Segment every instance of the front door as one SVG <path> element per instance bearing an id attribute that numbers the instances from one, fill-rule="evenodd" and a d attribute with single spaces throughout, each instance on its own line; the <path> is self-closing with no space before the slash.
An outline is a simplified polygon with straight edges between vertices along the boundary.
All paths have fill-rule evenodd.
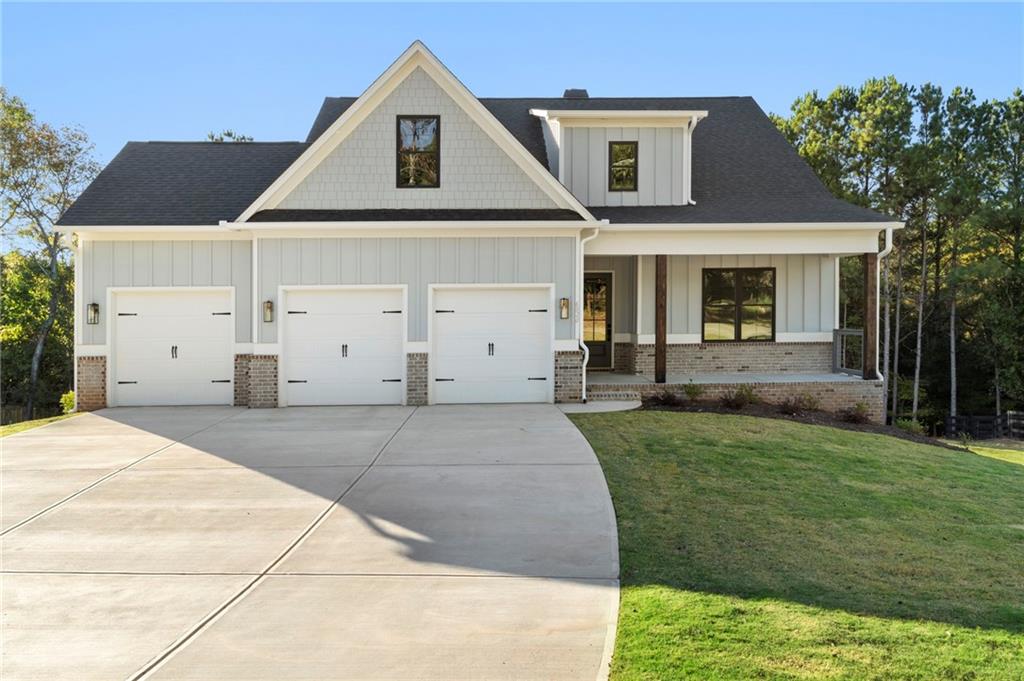
<path id="1" fill-rule="evenodd" d="M 612 365 L 612 275 L 608 273 L 586 273 L 584 282 L 583 339 L 590 352 L 588 367 L 595 369 L 610 369 Z"/>

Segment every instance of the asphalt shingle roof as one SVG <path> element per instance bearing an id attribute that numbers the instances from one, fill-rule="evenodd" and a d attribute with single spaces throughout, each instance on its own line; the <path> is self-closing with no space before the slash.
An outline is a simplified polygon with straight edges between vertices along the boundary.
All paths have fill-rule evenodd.
<path id="1" fill-rule="evenodd" d="M 888 216 L 837 199 L 829 192 L 751 97 L 675 98 L 605 98 L 574 99 L 556 98 L 480 98 L 481 102 L 543 166 L 549 167 L 540 121 L 529 109 L 588 110 L 707 110 L 710 114 L 694 129 L 692 166 L 694 206 L 589 207 L 594 216 L 614 222 L 659 223 L 847 222 L 891 222 Z M 129 143 L 61 219 L 61 224 L 79 226 L 100 225 L 215 224 L 220 220 L 233 220 L 355 101 L 353 97 L 327 97 L 323 103 L 304 143 L 177 143 L 167 142 Z"/>

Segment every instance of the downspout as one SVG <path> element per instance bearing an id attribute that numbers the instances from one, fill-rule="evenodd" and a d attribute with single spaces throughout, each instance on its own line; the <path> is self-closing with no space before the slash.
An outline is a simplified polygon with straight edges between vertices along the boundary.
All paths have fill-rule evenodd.
<path id="1" fill-rule="evenodd" d="M 888 226 L 885 230 L 885 244 L 882 250 L 878 254 L 879 265 L 876 269 L 876 295 L 879 295 L 881 290 L 880 286 L 881 282 L 881 260 L 885 259 L 890 254 L 893 249 L 893 228 Z M 885 378 L 879 369 L 878 362 L 878 352 L 876 352 L 876 359 L 875 374 L 885 380 Z M 875 338 L 879 338 L 879 327 L 881 323 L 879 319 L 876 319 L 876 329 Z M 880 307 L 876 303 L 876 310 Z"/>
<path id="2" fill-rule="evenodd" d="M 583 341 L 584 269 L 584 245 L 599 234 L 600 227 L 595 227 L 592 234 L 581 239 L 579 243 L 578 294 L 578 322 L 577 326 L 579 347 L 583 350 L 583 357 L 581 374 L 581 398 L 583 403 L 587 403 L 587 368 L 589 361 L 589 349 Z"/>

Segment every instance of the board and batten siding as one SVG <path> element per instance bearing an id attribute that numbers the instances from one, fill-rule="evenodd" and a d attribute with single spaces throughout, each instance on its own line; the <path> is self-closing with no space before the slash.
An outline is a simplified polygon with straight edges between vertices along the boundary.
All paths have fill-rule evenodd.
<path id="1" fill-rule="evenodd" d="M 555 299 L 563 297 L 575 299 L 576 240 L 572 237 L 548 237 L 354 238 L 260 238 L 258 244 L 260 301 L 272 300 L 279 311 L 272 323 L 259 322 L 259 343 L 278 343 L 278 319 L 286 312 L 278 307 L 278 286 L 289 285 L 403 284 L 408 285 L 408 341 L 427 341 L 428 291 L 429 284 L 457 283 L 466 284 L 555 283 Z M 556 339 L 570 339 L 575 336 L 572 321 L 555 318 Z"/>
<path id="2" fill-rule="evenodd" d="M 775 305 L 776 333 L 814 333 L 831 332 L 835 326 L 836 300 L 836 255 L 735 255 L 731 256 L 668 256 L 667 334 L 701 334 L 702 296 L 701 272 L 703 268 L 740 267 L 774 267 L 776 271 L 776 301 Z M 643 334 L 653 334 L 655 322 L 655 256 L 640 256 L 642 299 L 641 322 Z"/>
<path id="3" fill-rule="evenodd" d="M 565 127 L 562 132 L 564 139 L 561 157 L 564 184 L 584 205 L 593 206 L 679 205 L 684 205 L 684 181 L 685 131 L 681 128 L 669 128 Z M 613 141 L 638 141 L 638 166 L 637 192 L 608 192 L 608 144 Z"/>
<path id="4" fill-rule="evenodd" d="M 86 320 L 86 306 L 90 303 L 100 303 L 101 312 L 98 324 L 81 324 L 82 343 L 89 345 L 107 344 L 107 289 L 111 287 L 184 287 L 233 286 L 235 290 L 235 342 L 251 342 L 252 280 L 252 245 L 250 241 L 234 240 L 212 240 L 95 241 L 83 240 L 80 249 L 81 262 L 75 264 L 82 269 L 81 276 L 80 317 Z"/>
<path id="5" fill-rule="evenodd" d="M 612 298 L 613 332 L 617 334 L 626 333 L 635 333 L 636 281 L 636 256 L 584 256 L 584 273 L 595 272 L 612 272 Z"/>

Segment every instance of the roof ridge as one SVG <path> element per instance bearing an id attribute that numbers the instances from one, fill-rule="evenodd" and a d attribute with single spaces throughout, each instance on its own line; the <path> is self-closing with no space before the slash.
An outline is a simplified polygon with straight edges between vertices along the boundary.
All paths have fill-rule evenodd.
<path id="1" fill-rule="evenodd" d="M 218 142 L 207 140 L 130 140 L 125 144 L 163 144 L 186 145 L 220 145 L 224 146 L 247 145 L 258 145 L 262 146 L 271 145 L 305 145 L 308 143 L 296 140 L 276 141 L 260 141 L 238 142 Z"/>

